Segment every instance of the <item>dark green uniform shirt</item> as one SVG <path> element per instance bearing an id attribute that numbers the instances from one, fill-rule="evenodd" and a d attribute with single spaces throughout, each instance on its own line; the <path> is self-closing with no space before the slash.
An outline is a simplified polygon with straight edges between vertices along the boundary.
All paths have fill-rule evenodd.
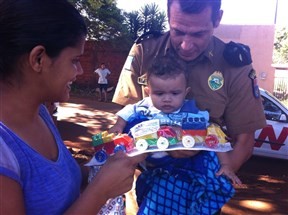
<path id="1" fill-rule="evenodd" d="M 187 98 L 194 98 L 200 110 L 208 110 L 210 114 L 210 118 L 214 121 L 226 126 L 230 135 L 252 132 L 265 126 L 266 122 L 261 100 L 261 98 L 256 98 L 253 93 L 253 81 L 249 76 L 253 69 L 251 64 L 241 67 L 236 67 L 229 64 L 223 57 L 223 51 L 226 44 L 214 36 L 209 45 L 203 54 L 191 62 L 187 62 L 189 73 L 189 84 L 191 91 Z M 138 83 L 138 77 L 142 76 L 147 70 L 156 56 L 163 56 L 167 54 L 173 54 L 174 51 L 171 45 L 169 31 L 162 36 L 143 40 L 140 44 L 135 43 L 131 49 L 128 57 L 122 70 L 116 90 L 113 98 L 113 102 L 123 105 L 131 104 L 140 100 L 145 96 L 142 85 Z M 175 58 L 179 57 L 175 53 Z"/>

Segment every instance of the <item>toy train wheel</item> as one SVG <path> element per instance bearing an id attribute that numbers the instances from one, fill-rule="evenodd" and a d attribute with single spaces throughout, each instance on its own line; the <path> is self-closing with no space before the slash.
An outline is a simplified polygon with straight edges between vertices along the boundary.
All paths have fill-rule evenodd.
<path id="1" fill-rule="evenodd" d="M 195 139 L 191 136 L 183 136 L 182 141 L 183 146 L 187 148 L 192 148 L 195 144 Z"/>
<path id="2" fill-rule="evenodd" d="M 146 140 L 142 139 L 141 139 L 137 141 L 136 144 L 136 149 L 138 149 L 140 151 L 146 151 L 144 150 L 148 149 L 148 142 Z"/>
<path id="3" fill-rule="evenodd" d="M 118 153 L 116 152 L 121 151 L 126 152 L 126 150 L 125 146 L 121 145 L 117 145 L 114 149 L 114 153 Z"/>
<path id="4" fill-rule="evenodd" d="M 97 162 L 102 163 L 103 163 L 107 160 L 108 156 L 106 152 L 103 150 L 101 150 L 97 152 L 96 153 L 94 156 Z"/>
<path id="5" fill-rule="evenodd" d="M 167 149 L 169 147 L 169 143 L 168 139 L 163 137 L 159 137 L 159 139 L 157 141 L 157 147 L 160 149 Z"/>

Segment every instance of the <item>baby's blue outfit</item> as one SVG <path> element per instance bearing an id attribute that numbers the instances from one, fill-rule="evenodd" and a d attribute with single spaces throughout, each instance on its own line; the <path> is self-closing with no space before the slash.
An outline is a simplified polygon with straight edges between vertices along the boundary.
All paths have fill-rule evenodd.
<path id="1" fill-rule="evenodd" d="M 230 181 L 224 176 L 216 176 L 215 174 L 220 168 L 219 160 L 215 152 L 205 151 L 201 151 L 194 157 L 177 159 L 165 154 L 165 156 L 150 156 L 146 159 L 147 163 L 146 168 L 138 178 L 136 184 L 136 190 L 137 200 L 139 207 L 138 215 L 188 214 L 195 215 L 212 215 L 221 209 L 226 202 L 234 195 L 235 191 Z M 154 107 L 149 96 L 133 105 L 128 105 L 118 112 L 117 115 L 124 119 L 128 123 L 123 132 L 129 133 L 129 129 L 140 122 L 152 119 L 160 119 L 160 124 L 177 125 L 181 125 L 184 114 L 189 113 L 198 118 L 204 117 L 208 122 L 209 116 L 208 111 L 201 111 L 197 108 L 194 100 L 186 100 L 181 108 L 176 112 L 169 114 L 165 114 Z M 206 124 L 202 125 L 196 122 L 195 129 L 201 129 L 206 128 Z"/>
<path id="2" fill-rule="evenodd" d="M 27 144 L 11 130 L 0 121 L 0 174 L 8 177 L 16 181 L 22 188 L 24 197 L 26 214 L 31 215 L 37 214 L 58 215 L 63 214 L 80 195 L 81 177 L 81 172 L 79 166 L 64 144 L 47 110 L 43 105 L 40 108 L 39 114 L 52 132 L 58 147 L 58 157 L 56 161 L 52 161 L 45 158 Z"/>

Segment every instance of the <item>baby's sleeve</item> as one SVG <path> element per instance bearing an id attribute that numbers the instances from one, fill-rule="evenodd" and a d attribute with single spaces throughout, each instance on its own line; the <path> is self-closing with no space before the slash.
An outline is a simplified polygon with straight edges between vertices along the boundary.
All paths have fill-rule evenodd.
<path id="1" fill-rule="evenodd" d="M 135 111 L 134 112 L 135 108 L 135 105 L 130 104 L 128 105 L 127 105 L 115 114 L 119 117 L 120 117 L 127 122 L 129 118 L 133 115 Z"/>

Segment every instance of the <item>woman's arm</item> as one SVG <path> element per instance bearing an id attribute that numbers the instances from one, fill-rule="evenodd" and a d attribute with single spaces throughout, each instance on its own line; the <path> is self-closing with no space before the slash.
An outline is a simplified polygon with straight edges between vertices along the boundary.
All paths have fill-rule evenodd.
<path id="1" fill-rule="evenodd" d="M 133 157 L 129 157 L 123 152 L 117 152 L 114 156 L 110 157 L 93 179 L 89 184 L 77 201 L 67 210 L 65 214 L 96 214 L 106 202 L 109 199 L 123 194 L 131 189 L 134 177 L 135 169 L 138 163 L 142 161 L 146 158 L 145 154 Z"/>

